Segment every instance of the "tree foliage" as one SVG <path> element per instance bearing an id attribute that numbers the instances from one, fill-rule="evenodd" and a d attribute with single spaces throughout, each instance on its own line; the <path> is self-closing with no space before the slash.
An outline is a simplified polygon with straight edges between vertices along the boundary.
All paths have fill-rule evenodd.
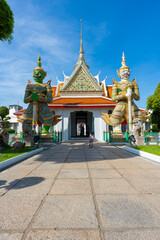
<path id="1" fill-rule="evenodd" d="M 1 106 L 0 109 L 0 115 L 2 122 L 5 118 L 9 113 L 9 109 L 5 106 Z"/>
<path id="2" fill-rule="evenodd" d="M 158 125 L 159 130 L 160 128 L 160 82 L 155 90 L 154 94 L 152 95 L 147 98 L 147 108 L 148 110 L 152 110 L 153 111 L 150 117 L 150 122 Z"/>
<path id="3" fill-rule="evenodd" d="M 10 7 L 6 1 L 7 0 L 0 0 L 0 40 L 3 41 L 7 41 L 8 39 L 8 43 L 11 43 L 12 38 L 13 39 L 12 35 L 14 26 L 14 19 L 12 9 L 11 11 Z"/>

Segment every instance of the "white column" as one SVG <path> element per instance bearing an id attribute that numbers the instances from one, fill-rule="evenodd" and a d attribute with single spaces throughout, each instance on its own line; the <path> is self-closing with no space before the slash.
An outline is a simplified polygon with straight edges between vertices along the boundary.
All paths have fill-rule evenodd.
<path id="1" fill-rule="evenodd" d="M 101 109 L 96 109 L 93 111 L 94 123 L 94 135 L 97 140 L 102 141 L 103 141 L 103 136 L 102 123 L 103 119 L 101 119 Z"/>
<path id="2" fill-rule="evenodd" d="M 62 141 L 68 141 L 68 133 L 69 119 L 69 113 L 68 112 L 64 112 L 64 115 L 62 117 Z"/>

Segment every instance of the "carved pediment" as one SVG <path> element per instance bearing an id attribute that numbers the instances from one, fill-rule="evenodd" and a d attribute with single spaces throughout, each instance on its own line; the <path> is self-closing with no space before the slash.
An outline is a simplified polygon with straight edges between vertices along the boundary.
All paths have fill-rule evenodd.
<path id="1" fill-rule="evenodd" d="M 97 82 L 91 75 L 88 71 L 88 74 L 82 66 L 76 73 L 68 82 L 62 89 L 62 91 L 80 91 L 80 92 L 87 91 L 101 91 L 102 89 Z"/>

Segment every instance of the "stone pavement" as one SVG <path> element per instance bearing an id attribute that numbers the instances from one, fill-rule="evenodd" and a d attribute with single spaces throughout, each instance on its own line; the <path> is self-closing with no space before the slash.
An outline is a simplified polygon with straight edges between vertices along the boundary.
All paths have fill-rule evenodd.
<path id="1" fill-rule="evenodd" d="M 160 240 L 160 165 L 152 163 L 114 146 L 110 146 L 104 143 L 95 142 L 93 148 L 88 148 L 88 143 L 84 142 L 67 142 L 51 148 L 14 166 L 0 173 L 0 240 Z"/>

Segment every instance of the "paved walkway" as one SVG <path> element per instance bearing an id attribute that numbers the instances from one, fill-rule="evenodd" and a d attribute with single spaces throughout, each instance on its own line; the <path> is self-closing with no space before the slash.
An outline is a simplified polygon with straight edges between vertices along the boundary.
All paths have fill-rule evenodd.
<path id="1" fill-rule="evenodd" d="M 154 164 L 114 146 L 109 146 L 104 143 L 95 143 L 93 148 L 89 149 L 86 142 L 67 142 L 59 145 L 26 160 L 0 173 L 0 240 L 107 240 L 160 240 L 160 165 Z"/>

